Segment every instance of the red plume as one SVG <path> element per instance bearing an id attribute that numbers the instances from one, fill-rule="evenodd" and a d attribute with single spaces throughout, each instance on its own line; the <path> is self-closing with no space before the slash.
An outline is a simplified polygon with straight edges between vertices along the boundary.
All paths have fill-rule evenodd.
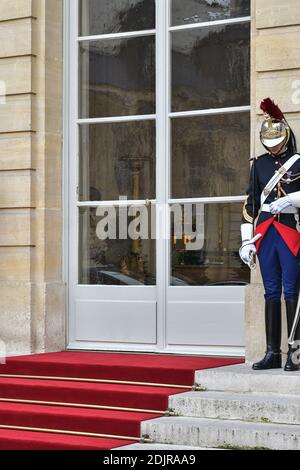
<path id="1" fill-rule="evenodd" d="M 284 118 L 284 116 L 281 110 L 280 109 L 270 98 L 266 98 L 261 102 L 260 109 L 264 112 L 268 114 L 274 119 L 279 120 L 283 120 Z"/>

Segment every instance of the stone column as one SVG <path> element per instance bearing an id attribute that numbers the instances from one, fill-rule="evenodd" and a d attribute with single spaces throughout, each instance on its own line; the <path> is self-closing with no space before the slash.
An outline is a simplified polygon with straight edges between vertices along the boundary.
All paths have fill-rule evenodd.
<path id="1" fill-rule="evenodd" d="M 300 0 L 252 0 L 252 37 L 251 41 L 252 53 L 251 79 L 252 89 L 251 95 L 252 121 L 252 154 L 260 155 L 265 151 L 259 140 L 259 131 L 262 117 L 262 113 L 259 108 L 262 99 L 269 96 L 275 100 L 280 105 L 298 140 L 298 150 L 300 146 Z M 252 274 L 251 284 L 246 288 L 246 359 L 251 362 L 261 358 L 265 350 L 264 309 L 264 292 L 259 269 Z M 282 344 L 283 350 L 287 351 L 287 336 L 284 303 L 283 301 L 283 340 Z"/>
<path id="2" fill-rule="evenodd" d="M 62 92 L 62 0 L 0 0 L 0 197 L 0 339 L 6 343 L 7 354 L 22 354 L 65 349 L 65 286 L 62 279 Z"/>

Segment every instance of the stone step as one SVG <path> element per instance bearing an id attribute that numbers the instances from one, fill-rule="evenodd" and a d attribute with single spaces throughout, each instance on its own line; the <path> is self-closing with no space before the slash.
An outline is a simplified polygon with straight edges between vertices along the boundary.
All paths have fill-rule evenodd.
<path id="1" fill-rule="evenodd" d="M 188 446 L 179 445 L 161 444 L 149 444 L 135 443 L 137 444 L 132 444 L 125 446 L 112 449 L 115 450 L 141 450 L 145 451 L 160 450 L 169 450 L 173 451 L 180 450 L 198 450 L 196 451 L 203 450 L 221 450 L 219 449 L 213 449 L 203 448 Z"/>
<path id="2" fill-rule="evenodd" d="M 279 423 L 300 425 L 300 395 L 288 395 L 284 396 L 276 394 L 266 393 L 238 393 L 230 392 L 210 391 L 208 392 L 189 392 L 173 395 L 169 397 L 169 407 L 175 410 L 181 416 L 187 416 L 205 418 L 250 421 Z"/>
<path id="3" fill-rule="evenodd" d="M 254 423 L 250 422 L 187 417 L 165 417 L 145 421 L 141 423 L 142 436 L 148 436 L 157 443 L 192 446 L 198 447 L 225 448 L 289 450 L 300 450 L 300 426 L 295 425 L 279 424 Z"/>
<path id="4" fill-rule="evenodd" d="M 263 392 L 296 395 L 300 395 L 300 371 L 296 372 L 286 372 L 282 369 L 275 369 L 263 371 L 256 371 L 252 370 L 251 366 L 247 364 L 241 364 L 237 365 L 229 366 L 219 368 L 196 371 L 195 376 L 195 381 L 206 388 L 208 390 L 242 392 Z"/>

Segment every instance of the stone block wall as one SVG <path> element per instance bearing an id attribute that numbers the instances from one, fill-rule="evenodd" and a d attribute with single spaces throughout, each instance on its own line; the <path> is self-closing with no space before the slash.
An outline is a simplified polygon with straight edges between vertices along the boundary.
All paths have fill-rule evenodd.
<path id="1" fill-rule="evenodd" d="M 62 74 L 63 0 L 0 0 L 0 193 L 0 339 L 5 342 L 7 354 L 22 354 L 65 349 L 65 286 L 62 280 Z"/>

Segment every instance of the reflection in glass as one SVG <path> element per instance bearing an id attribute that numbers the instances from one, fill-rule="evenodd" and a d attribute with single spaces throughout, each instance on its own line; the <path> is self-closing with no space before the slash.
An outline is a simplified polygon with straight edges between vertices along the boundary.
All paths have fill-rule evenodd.
<path id="1" fill-rule="evenodd" d="M 79 217 L 80 221 L 79 236 L 79 284 L 125 285 L 155 285 L 155 255 L 155 236 L 151 235 L 151 218 L 155 216 L 148 207 L 143 206 L 140 210 L 143 216 L 132 207 L 127 218 L 127 208 L 117 208 L 111 207 L 107 213 L 102 207 L 101 216 L 96 208 L 80 208 Z M 108 233 L 105 238 L 103 234 L 104 229 Z M 135 236 L 131 236 L 132 232 Z"/>
<path id="2" fill-rule="evenodd" d="M 80 0 L 80 35 L 84 36 L 105 34 L 146 30 L 155 28 L 155 0 Z"/>
<path id="3" fill-rule="evenodd" d="M 181 225 L 180 221 L 180 213 L 174 210 L 171 214 L 171 276 L 170 284 L 178 286 L 185 285 L 203 286 L 208 285 L 242 285 L 250 282 L 250 270 L 240 259 L 238 251 L 240 246 L 240 224 L 243 203 L 228 203 L 226 204 L 186 204 L 181 206 Z M 181 233 L 178 237 L 180 224 L 182 228 Z M 185 228 L 182 221 L 185 220 Z M 173 213 L 177 214 L 174 218 Z"/>
<path id="4" fill-rule="evenodd" d="M 80 168 L 79 201 L 88 201 L 118 200 L 120 196 L 126 196 L 128 200 L 155 199 L 155 173 L 156 169 L 155 148 L 155 121 L 134 121 L 129 122 L 90 124 L 80 125 Z"/>
<path id="5" fill-rule="evenodd" d="M 172 32 L 172 111 L 176 112 L 203 109 L 242 106 L 250 104 L 250 23 L 244 23 L 224 26 L 208 27 L 190 30 Z"/>
<path id="6" fill-rule="evenodd" d="M 182 118 L 174 118 L 172 124 L 172 198 L 211 197 L 240 196 L 246 193 L 249 175 L 250 141 L 250 113 L 243 113 L 221 114 L 205 116 Z"/>
<path id="7" fill-rule="evenodd" d="M 239 17 L 250 16 L 250 0 L 172 0 L 172 25 L 174 26 L 195 23 L 229 19 Z"/>
<path id="8" fill-rule="evenodd" d="M 80 44 L 80 118 L 104 117 L 145 114 L 155 114 L 155 37 L 151 35 L 142 37 L 118 40 L 85 41 Z"/>

